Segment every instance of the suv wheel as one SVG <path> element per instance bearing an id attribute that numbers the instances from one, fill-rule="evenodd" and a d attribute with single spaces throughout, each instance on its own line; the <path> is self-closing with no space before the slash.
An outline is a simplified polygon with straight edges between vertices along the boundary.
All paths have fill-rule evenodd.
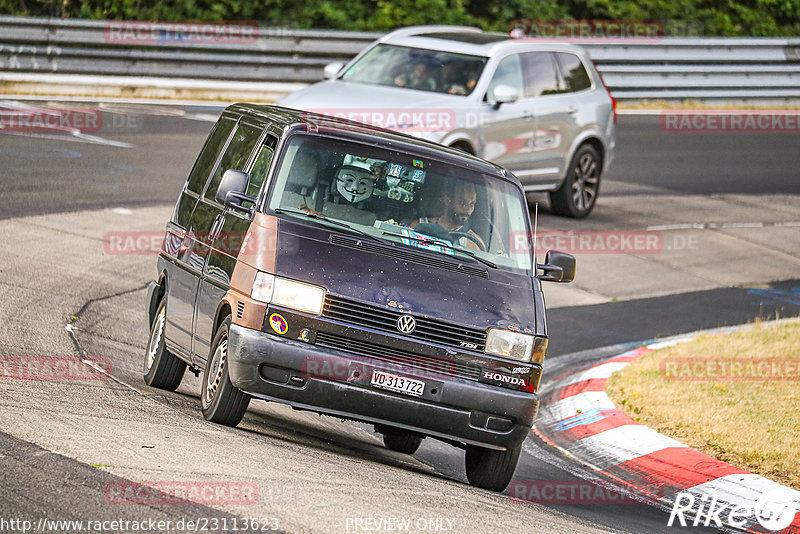
<path id="1" fill-rule="evenodd" d="M 472 445 L 467 445 L 465 457 L 465 467 L 468 480 L 471 485 L 497 492 L 503 491 L 509 484 L 517 465 L 521 450 L 521 446 L 503 451 L 488 449 Z"/>
<path id="2" fill-rule="evenodd" d="M 201 390 L 201 405 L 204 418 L 209 421 L 227 426 L 236 426 L 242 419 L 246 411 L 251 397 L 232 385 L 228 372 L 228 332 L 232 317 L 228 315 L 218 329 L 211 346 L 211 355 L 204 371 Z"/>
<path id="3" fill-rule="evenodd" d="M 153 387 L 169 391 L 174 391 L 180 385 L 186 369 L 186 363 L 169 352 L 165 347 L 164 332 L 166 317 L 166 297 L 161 298 L 151 329 L 150 336 L 146 351 L 143 369 L 143 376 L 146 384 Z"/>
<path id="4" fill-rule="evenodd" d="M 552 210 L 558 214 L 574 218 L 582 218 L 587 216 L 595 206 L 599 190 L 602 167 L 598 152 L 593 146 L 586 144 L 580 147 L 574 156 L 565 179 L 561 186 L 555 191 L 549 194 Z"/>
<path id="5" fill-rule="evenodd" d="M 418 449 L 421 443 L 424 438 L 407 431 L 399 429 L 394 429 L 383 433 L 383 440 L 386 447 L 391 450 L 406 454 L 414 454 Z"/>

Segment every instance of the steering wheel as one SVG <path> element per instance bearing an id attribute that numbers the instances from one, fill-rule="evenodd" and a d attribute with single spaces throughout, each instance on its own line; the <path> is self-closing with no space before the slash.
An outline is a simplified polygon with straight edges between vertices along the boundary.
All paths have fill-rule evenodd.
<path id="1" fill-rule="evenodd" d="M 449 231 L 450 235 L 456 237 L 456 238 L 460 237 L 464 237 L 475 243 L 481 251 L 486 251 L 486 247 L 484 243 L 476 236 L 468 232 L 454 231 Z"/>

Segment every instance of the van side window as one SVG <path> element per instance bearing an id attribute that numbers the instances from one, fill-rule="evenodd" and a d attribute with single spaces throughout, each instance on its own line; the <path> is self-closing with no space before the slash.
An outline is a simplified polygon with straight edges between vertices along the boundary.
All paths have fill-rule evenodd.
<path id="1" fill-rule="evenodd" d="M 212 132 L 209 136 L 194 165 L 187 181 L 186 189 L 199 195 L 201 193 L 219 153 L 225 145 L 232 130 L 236 123 L 231 120 L 221 120 L 215 126 Z"/>
<path id="2" fill-rule="evenodd" d="M 489 100 L 492 101 L 494 88 L 498 85 L 507 85 L 517 90 L 521 98 L 524 93 L 522 69 L 519 54 L 513 54 L 500 61 L 490 83 L 487 95 Z"/>
<path id="3" fill-rule="evenodd" d="M 523 54 L 523 67 L 525 75 L 525 97 L 536 97 L 546 95 L 557 94 L 559 90 L 557 74 L 552 55 L 550 52 L 529 52 Z"/>
<path id="4" fill-rule="evenodd" d="M 268 172 L 269 168 L 277 143 L 277 138 L 272 135 L 268 135 L 261 147 L 250 172 L 250 176 L 248 186 L 246 191 L 246 195 L 255 198 L 257 198 Z"/>
<path id="5" fill-rule="evenodd" d="M 559 52 L 555 54 L 564 83 L 563 92 L 574 92 L 588 89 L 591 85 L 591 81 L 585 68 L 578 56 L 570 53 Z"/>
<path id="6" fill-rule="evenodd" d="M 262 132 L 262 128 L 248 125 L 240 124 L 229 143 L 225 152 L 213 173 L 204 195 L 205 199 L 213 201 L 222 178 L 225 171 L 230 169 L 243 170 L 252 152 L 254 147 Z"/>

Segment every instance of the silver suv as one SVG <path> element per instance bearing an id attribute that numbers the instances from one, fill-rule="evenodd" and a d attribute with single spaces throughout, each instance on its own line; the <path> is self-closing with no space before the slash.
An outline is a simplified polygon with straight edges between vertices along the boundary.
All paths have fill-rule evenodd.
<path id="1" fill-rule="evenodd" d="M 538 40 L 514 39 L 505 34 L 484 32 L 475 28 L 447 26 L 420 26 L 396 30 L 373 43 L 348 64 L 332 63 L 324 69 L 329 80 L 309 86 L 278 101 L 281 105 L 369 123 L 413 135 L 462 150 L 497 163 L 517 175 L 527 192 L 549 192 L 552 209 L 559 214 L 578 218 L 587 216 L 596 204 L 601 176 L 612 161 L 615 142 L 616 104 L 583 49 L 572 45 Z"/>

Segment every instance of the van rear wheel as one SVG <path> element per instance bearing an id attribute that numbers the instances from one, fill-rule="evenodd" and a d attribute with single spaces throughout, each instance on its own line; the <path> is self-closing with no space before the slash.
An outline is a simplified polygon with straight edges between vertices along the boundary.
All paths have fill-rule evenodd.
<path id="1" fill-rule="evenodd" d="M 143 377 L 146 384 L 153 387 L 173 392 L 180 384 L 185 373 L 186 363 L 166 350 L 164 335 L 166 320 L 166 297 L 162 297 L 152 324 L 150 336 L 146 351 L 143 369 Z"/>
<path id="2" fill-rule="evenodd" d="M 502 451 L 489 449 L 472 445 L 467 445 L 465 457 L 465 467 L 468 480 L 471 485 L 493 491 L 501 492 L 507 487 L 515 471 L 521 451 L 521 446 Z"/>
<path id="3" fill-rule="evenodd" d="M 250 396 L 238 389 L 231 383 L 228 371 L 228 334 L 232 316 L 228 315 L 219 327 L 212 343 L 211 355 L 204 371 L 201 390 L 201 407 L 204 418 L 211 422 L 233 427 L 237 425 L 243 417 L 249 404 Z"/>

